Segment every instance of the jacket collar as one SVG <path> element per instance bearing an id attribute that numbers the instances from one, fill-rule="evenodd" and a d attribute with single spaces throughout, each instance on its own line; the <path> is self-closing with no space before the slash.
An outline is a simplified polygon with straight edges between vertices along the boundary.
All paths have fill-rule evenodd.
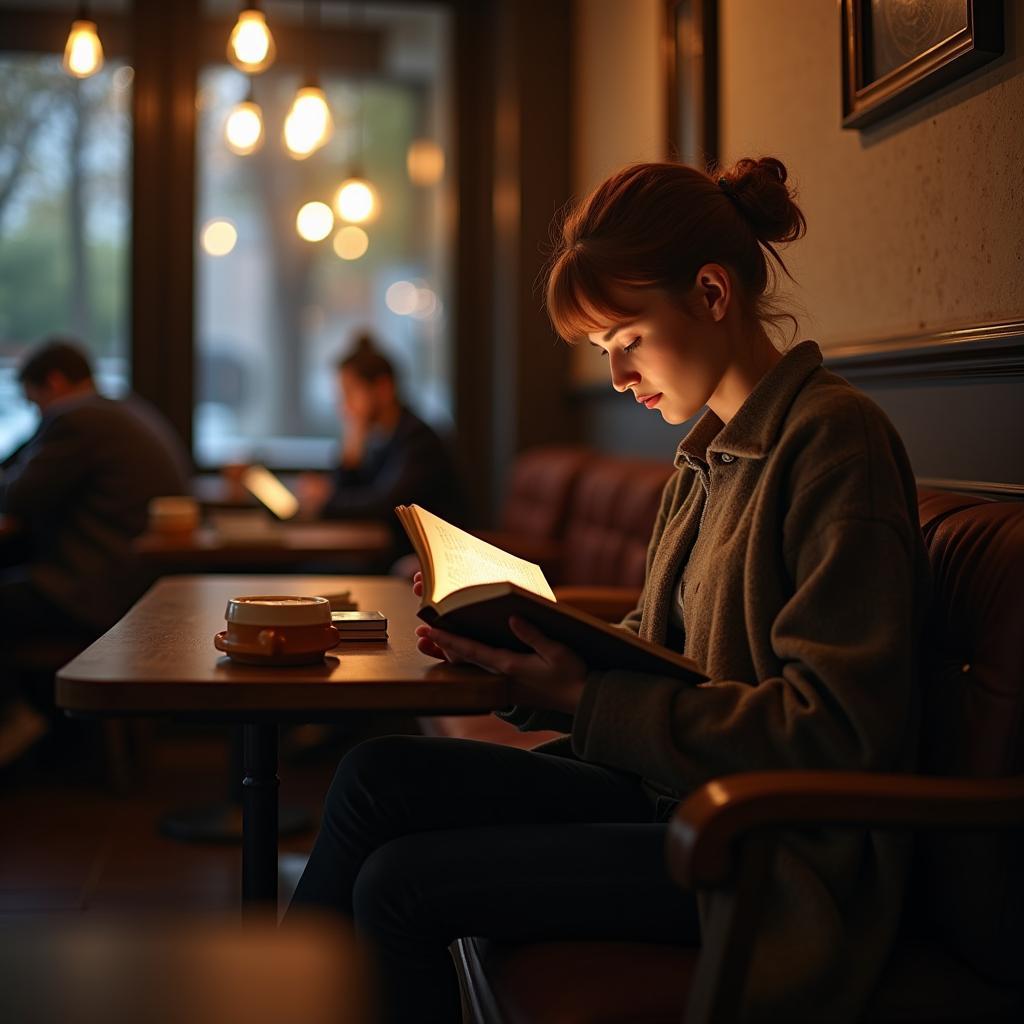
<path id="1" fill-rule="evenodd" d="M 764 458 L 774 443 L 790 406 L 808 378 L 822 363 L 822 352 L 815 341 L 806 340 L 793 347 L 782 358 L 758 383 L 727 425 L 709 408 L 678 445 L 675 466 L 692 465 L 694 459 L 707 464 L 710 451 L 751 458 Z"/>

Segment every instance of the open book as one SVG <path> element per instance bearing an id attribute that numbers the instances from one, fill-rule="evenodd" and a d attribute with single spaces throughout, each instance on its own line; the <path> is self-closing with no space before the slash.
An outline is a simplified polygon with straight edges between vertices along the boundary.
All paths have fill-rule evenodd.
<path id="1" fill-rule="evenodd" d="M 423 575 L 423 596 L 419 616 L 427 622 L 455 634 L 469 637 L 499 648 L 527 650 L 507 626 L 510 615 L 520 617 L 579 654 L 590 669 L 622 669 L 699 681 L 706 679 L 694 662 L 661 646 L 641 640 L 630 631 L 609 624 L 581 610 L 558 602 L 540 567 L 481 540 L 416 505 L 396 507 L 396 512 L 419 558 Z"/>

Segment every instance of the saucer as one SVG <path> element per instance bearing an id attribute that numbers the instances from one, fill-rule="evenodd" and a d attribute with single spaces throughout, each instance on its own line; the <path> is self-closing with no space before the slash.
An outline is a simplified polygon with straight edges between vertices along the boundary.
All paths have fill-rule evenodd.
<path id="1" fill-rule="evenodd" d="M 215 634 L 214 646 L 227 655 L 233 662 L 249 665 L 282 666 L 298 666 L 322 663 L 326 652 L 332 647 L 320 647 L 307 651 L 271 653 L 262 653 L 254 650 L 248 645 L 233 643 L 228 640 L 226 630 Z"/>

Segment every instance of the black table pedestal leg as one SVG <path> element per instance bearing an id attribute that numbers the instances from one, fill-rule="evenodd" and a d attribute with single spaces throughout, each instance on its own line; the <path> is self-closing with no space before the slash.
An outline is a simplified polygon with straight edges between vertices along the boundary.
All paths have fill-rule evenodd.
<path id="1" fill-rule="evenodd" d="M 277 891 L 278 795 L 278 725 L 250 724 L 243 725 L 243 742 L 244 776 L 242 784 L 243 812 L 242 885 L 243 913 L 276 911 Z"/>

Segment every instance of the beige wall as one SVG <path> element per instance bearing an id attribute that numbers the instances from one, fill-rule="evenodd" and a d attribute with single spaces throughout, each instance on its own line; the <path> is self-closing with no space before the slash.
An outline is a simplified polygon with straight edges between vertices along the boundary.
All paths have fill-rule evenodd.
<path id="1" fill-rule="evenodd" d="M 661 29 L 664 0 L 575 0 L 575 50 L 573 58 L 574 168 L 573 178 L 575 193 L 583 195 L 619 167 L 632 162 L 660 159 L 664 156 L 665 114 L 661 56 Z"/>
<path id="2" fill-rule="evenodd" d="M 1024 316 L 1024 4 L 1006 2 L 1006 56 L 864 132 L 840 130 L 840 56 L 837 6 L 828 0 L 721 0 L 723 156 L 726 160 L 769 152 L 784 160 L 798 180 L 810 231 L 792 250 L 790 268 L 803 287 L 801 297 L 812 317 L 806 326 L 826 345 Z"/>
<path id="3" fill-rule="evenodd" d="M 575 195 L 583 196 L 617 168 L 633 162 L 663 159 L 665 154 L 665 103 L 661 41 L 663 0 L 576 0 L 574 11 L 573 98 L 574 136 L 573 186 Z M 581 346 L 573 353 L 572 378 L 578 385 L 606 380 L 606 365 L 589 346 Z"/>
<path id="4" fill-rule="evenodd" d="M 808 236 L 790 250 L 787 260 L 801 287 L 794 295 L 806 309 L 801 335 L 817 337 L 825 346 L 877 340 L 899 334 L 1024 316 L 1024 3 L 1006 2 L 1006 56 L 864 132 L 841 131 L 839 24 L 835 0 L 721 0 L 722 157 L 728 161 L 747 155 L 773 154 L 783 159 L 796 179 L 809 224 Z M 623 162 L 664 156 L 664 119 L 659 41 L 662 0 L 577 0 L 575 70 L 575 185 L 582 192 Z M 577 380 L 596 379 L 600 369 L 579 353 Z"/>

